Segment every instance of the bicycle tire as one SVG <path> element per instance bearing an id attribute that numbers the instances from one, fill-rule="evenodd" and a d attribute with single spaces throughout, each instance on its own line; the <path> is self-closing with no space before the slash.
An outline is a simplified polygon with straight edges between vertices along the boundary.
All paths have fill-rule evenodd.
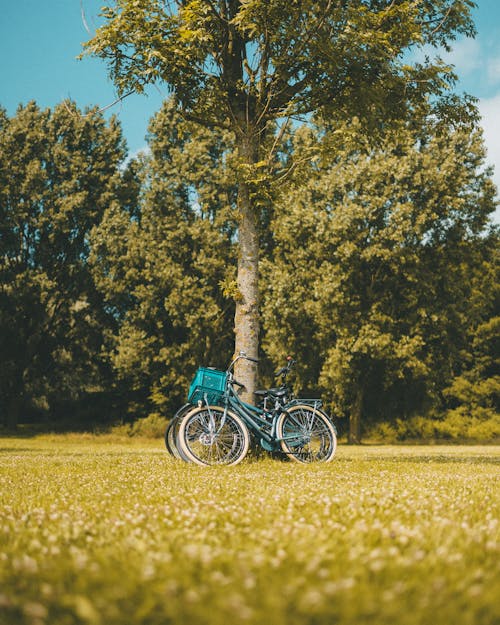
<path id="1" fill-rule="evenodd" d="M 299 404 L 289 408 L 279 416 L 277 424 L 277 433 L 282 451 L 292 460 L 300 463 L 321 462 L 328 462 L 332 460 L 336 450 L 337 442 L 336 429 L 326 414 L 314 407 L 304 404 Z"/>
<path id="2" fill-rule="evenodd" d="M 181 418 L 177 439 L 178 451 L 185 455 L 188 460 L 199 465 L 236 465 L 246 456 L 249 447 L 250 437 L 248 429 L 244 422 L 237 414 L 218 406 L 207 406 L 193 409 Z"/>
<path id="3" fill-rule="evenodd" d="M 181 418 L 194 407 L 190 404 L 184 404 L 175 414 L 169 423 L 166 429 L 164 439 L 166 448 L 170 455 L 176 458 L 188 462 L 187 458 L 182 454 L 180 452 L 177 445 L 177 437 Z"/>

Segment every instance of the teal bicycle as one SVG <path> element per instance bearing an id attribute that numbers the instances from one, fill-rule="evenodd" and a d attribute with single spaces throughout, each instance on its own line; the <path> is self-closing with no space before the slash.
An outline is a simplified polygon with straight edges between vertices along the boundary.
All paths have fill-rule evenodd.
<path id="1" fill-rule="evenodd" d="M 321 408 L 321 399 L 295 399 L 286 383 L 286 377 L 294 361 L 289 360 L 287 366 L 277 373 L 283 377 L 281 387 L 256 392 L 262 402 L 257 407 L 240 400 L 236 387 L 243 387 L 234 377 L 233 371 L 235 363 L 241 358 L 256 362 L 241 351 L 225 372 L 208 368 L 199 368 L 189 390 L 188 403 L 181 408 L 167 430 L 165 440 L 168 450 L 184 460 L 201 465 L 212 465 L 217 464 L 234 465 L 242 461 L 250 447 L 250 432 L 265 451 L 281 453 L 292 460 L 302 463 L 331 461 L 336 451 L 337 439 L 336 428 L 329 417 Z"/>

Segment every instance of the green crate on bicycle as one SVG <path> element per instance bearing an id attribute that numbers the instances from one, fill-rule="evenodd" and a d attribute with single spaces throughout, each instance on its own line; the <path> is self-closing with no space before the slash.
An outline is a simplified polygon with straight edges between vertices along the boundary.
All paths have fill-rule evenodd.
<path id="1" fill-rule="evenodd" d="M 221 400 L 225 390 L 227 374 L 225 372 L 210 368 L 199 367 L 190 385 L 188 396 L 188 402 L 194 404 L 200 401 L 206 401 L 210 404 L 217 404 Z"/>

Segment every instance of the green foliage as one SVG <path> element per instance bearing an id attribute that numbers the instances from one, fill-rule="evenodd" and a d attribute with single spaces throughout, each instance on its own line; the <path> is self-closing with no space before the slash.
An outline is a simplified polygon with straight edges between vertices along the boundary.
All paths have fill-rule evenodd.
<path id="1" fill-rule="evenodd" d="M 452 95 L 455 73 L 434 54 L 460 35 L 473 36 L 470 1 L 192 0 L 172 3 L 163 0 L 118 0 L 103 8 L 104 23 L 86 47 L 88 53 L 103 57 L 120 92 L 143 91 L 145 84 L 165 82 L 176 98 L 164 106 L 151 124 L 150 155 L 132 161 L 119 172 L 116 166 L 124 154 L 114 120 L 107 128 L 95 110 L 83 118 L 67 103 L 52 113 L 25 107 L 13 121 L 0 112 L 0 244 L 2 248 L 0 329 L 15 328 L 5 335 L 3 378 L 0 382 L 4 413 L 15 422 L 24 403 L 43 409 L 52 407 L 57 397 L 82 399 L 82 393 L 102 390 L 112 368 L 115 377 L 110 387 L 125 398 L 127 417 L 150 414 L 153 409 L 167 414 L 183 401 L 192 372 L 201 363 L 222 367 L 233 350 L 232 319 L 235 319 L 235 349 L 257 356 L 261 320 L 265 330 L 263 346 L 269 358 L 280 362 L 285 352 L 300 357 L 303 392 L 322 392 L 335 412 L 351 417 L 353 438 L 358 440 L 361 420 L 406 417 L 443 407 L 443 389 L 447 388 L 448 409 L 477 414 L 494 408 L 495 374 L 475 362 L 484 352 L 479 335 L 492 316 L 471 296 L 475 249 L 482 248 L 489 213 L 494 209 L 494 190 L 484 164 L 483 146 L 473 121 L 478 117 L 470 98 Z M 293 127 L 292 120 L 313 114 L 324 122 L 314 131 Z M 241 378 L 251 391 L 255 381 L 253 365 Z M 262 310 L 259 309 L 259 256 L 261 284 L 265 285 Z M 39 128 L 50 128 L 48 139 Z"/>
<path id="2" fill-rule="evenodd" d="M 500 439 L 500 414 L 478 409 L 473 416 L 465 410 L 456 409 L 447 413 L 443 418 L 420 417 L 416 416 L 405 419 L 397 419 L 391 422 L 381 422 L 369 428 L 366 437 L 373 441 L 380 441 L 386 443 L 397 442 L 415 442 L 444 441 L 452 443 L 461 443 L 466 442 L 473 443 L 484 442 L 497 443 Z"/>
<path id="3" fill-rule="evenodd" d="M 118 321 L 116 331 L 109 336 L 108 349 L 109 357 L 121 380 L 146 414 L 154 406 L 167 414 L 184 402 L 191 376 L 200 363 L 223 366 L 232 351 L 232 320 L 234 308 L 221 286 L 231 274 L 231 266 L 234 261 L 234 179 L 230 168 L 231 156 L 224 133 L 212 133 L 184 120 L 179 116 L 174 103 L 170 101 L 152 120 L 150 128 L 150 154 L 139 164 L 142 192 L 138 204 L 132 209 L 112 204 L 92 233 L 90 262 L 94 278 L 107 306 Z M 129 409 L 134 413 L 139 406 L 132 404 Z"/>
<path id="4" fill-rule="evenodd" d="M 483 243 L 483 252 L 479 257 L 472 279 L 471 318 L 468 330 L 468 340 L 467 349 L 463 351 L 456 373 L 451 383 L 444 391 L 448 409 L 448 418 L 460 419 L 465 422 L 471 419 L 481 422 L 497 418 L 500 411 L 500 320 L 498 313 L 499 292 L 498 233 L 494 233 Z"/>
<path id="5" fill-rule="evenodd" d="M 71 438 L 0 439 L 0 610 L 3 625 L 67 624 L 162 625 L 169 623 L 272 625 L 382 624 L 491 625 L 499 621 L 498 578 L 500 571 L 498 477 L 498 447 L 340 447 L 335 460 L 327 466 L 295 466 L 271 460 L 247 461 L 236 467 L 203 468 L 172 460 L 162 448 L 163 442 L 132 438 L 118 443 L 105 437 Z"/>
<path id="6" fill-rule="evenodd" d="M 166 429 L 168 425 L 168 419 L 158 413 L 152 413 L 146 417 L 137 419 L 132 423 L 118 425 L 114 426 L 110 429 L 110 433 L 115 436 L 122 436 L 142 438 L 161 439 L 165 434 Z"/>
<path id="7" fill-rule="evenodd" d="M 89 234 L 115 196 L 119 180 L 118 166 L 124 155 L 124 146 L 119 127 L 113 118 L 109 123 L 94 109 L 81 113 L 73 103 L 65 102 L 51 110 L 40 110 L 34 102 L 19 108 L 11 119 L 3 115 L 0 124 L 0 421 L 15 425 L 20 416 L 35 411 L 43 413 L 63 401 L 80 399 L 87 392 L 99 390 L 106 375 L 106 363 L 97 357 L 107 321 L 88 269 Z"/>
<path id="8" fill-rule="evenodd" d="M 260 241 L 258 220 L 267 206 L 269 181 L 274 178 L 273 156 L 291 119 L 321 111 L 341 123 L 357 115 L 369 137 L 377 138 L 396 120 L 414 118 L 424 107 L 428 113 L 465 122 L 478 117 L 470 100 L 450 94 L 456 78 L 451 68 L 429 51 L 447 46 L 458 35 L 472 36 L 475 32 L 471 16 L 472 0 L 435 0 L 428 2 L 361 0 L 334 3 L 329 0 L 251 0 L 194 0 L 172 3 L 159 0 L 119 0 L 101 10 L 105 21 L 85 47 L 88 53 L 106 59 L 111 77 L 121 93 L 143 91 L 146 84 L 164 82 L 175 95 L 184 116 L 209 128 L 229 128 L 237 157 L 238 259 L 235 324 L 235 351 L 244 350 L 253 357 L 258 355 L 260 314 L 258 285 Z M 245 399 L 251 401 L 257 368 L 241 360 L 236 373 L 247 388 Z M 412 62 L 412 49 L 426 50 L 425 62 Z M 269 141 L 278 119 L 285 120 L 274 141 Z"/>
<path id="9" fill-rule="evenodd" d="M 323 149 L 322 158 L 298 167 L 280 202 L 272 226 L 277 244 L 271 261 L 265 263 L 264 275 L 270 287 L 264 296 L 263 311 L 266 328 L 265 348 L 273 357 L 287 349 L 299 355 L 299 361 L 307 364 L 303 387 L 319 387 L 338 414 L 359 418 L 407 417 L 439 406 L 441 390 L 448 384 L 467 344 L 467 329 L 470 325 L 472 278 L 480 249 L 486 250 L 485 228 L 495 207 L 495 190 L 484 164 L 484 149 L 479 131 L 422 123 L 416 129 L 406 125 L 387 133 L 383 143 L 374 150 L 353 121 L 342 133 L 323 129 L 317 134 L 301 129 L 295 141 L 296 158 L 309 153 L 311 144 L 319 142 Z"/>
<path id="10" fill-rule="evenodd" d="M 356 1 L 335 3 L 325 0 L 293 2 L 286 0 L 221 1 L 195 0 L 173 4 L 155 0 L 119 0 L 101 11 L 105 21 L 92 40 L 85 44 L 87 53 L 99 56 L 107 62 L 111 77 L 121 91 L 143 91 L 144 85 L 154 82 L 165 82 L 172 88 L 185 112 L 195 116 L 205 124 L 229 124 L 243 135 L 265 126 L 277 118 L 307 113 L 326 107 L 343 118 L 358 114 L 377 126 L 389 117 L 399 116 L 430 93 L 443 96 L 455 79 L 452 69 L 428 54 L 425 63 L 413 63 L 405 51 L 415 48 L 446 46 L 458 35 L 472 36 L 475 32 L 470 13 L 474 5 L 472 1 L 435 0 L 423 3 L 401 1 L 388 3 Z"/>

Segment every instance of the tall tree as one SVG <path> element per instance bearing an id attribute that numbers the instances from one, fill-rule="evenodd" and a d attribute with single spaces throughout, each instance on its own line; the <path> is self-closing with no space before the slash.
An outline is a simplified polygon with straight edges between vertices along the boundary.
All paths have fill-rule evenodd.
<path id="1" fill-rule="evenodd" d="M 303 384 L 320 384 L 324 393 L 334 403 L 337 413 L 350 416 L 350 441 L 360 441 L 362 420 L 422 413 L 438 403 L 460 360 L 470 322 L 474 267 L 491 213 L 495 210 L 495 189 L 484 163 L 485 153 L 480 131 L 429 123 L 418 128 L 408 124 L 390 131 L 377 149 L 373 149 L 355 124 L 351 124 L 340 133 L 321 130 L 318 136 L 304 130 L 296 134 L 295 147 L 299 155 L 311 153 L 311 142 L 321 142 L 324 157 L 313 162 L 305 162 L 282 199 L 272 225 L 276 242 L 274 257 L 265 268 L 269 286 L 264 303 L 267 351 L 271 353 L 291 343 L 309 373 Z"/>
<path id="2" fill-rule="evenodd" d="M 472 420 L 479 431 L 477 437 L 481 437 L 480 431 L 489 430 L 496 419 L 496 436 L 499 436 L 500 420 L 500 294 L 499 232 L 494 230 L 489 236 L 482 239 L 475 248 L 476 263 L 472 278 L 472 288 L 469 313 L 470 322 L 466 334 L 466 341 L 459 361 L 454 368 L 454 377 L 449 387 L 445 389 L 448 410 L 447 417 L 462 422 L 465 430 Z"/>
<path id="3" fill-rule="evenodd" d="M 129 166 L 137 169 L 142 186 L 140 200 L 136 205 L 113 204 L 106 212 L 101 223 L 92 232 L 90 261 L 93 275 L 109 309 L 117 320 L 116 330 L 109 338 L 107 350 L 120 384 L 126 386 L 131 412 L 145 414 L 151 410 L 174 411 L 185 399 L 189 381 L 200 362 L 223 368 L 232 344 L 233 301 L 224 293 L 231 290 L 235 249 L 233 211 L 236 198 L 234 173 L 227 163 L 231 161 L 230 139 L 225 132 L 210 131 L 182 119 L 173 101 L 167 101 L 150 123 L 148 140 L 150 152 Z"/>
<path id="4" fill-rule="evenodd" d="M 238 157 L 238 229 L 239 244 L 235 322 L 235 351 L 243 350 L 253 357 L 257 357 L 259 336 L 259 307 L 258 274 L 259 248 L 258 226 L 260 205 L 259 184 L 265 177 L 272 154 L 263 148 L 267 135 L 274 130 L 276 120 L 281 119 L 281 131 L 293 117 L 328 108 L 340 119 L 358 114 L 372 131 L 387 124 L 390 118 L 405 115 L 415 102 L 433 93 L 436 103 L 454 81 L 453 73 L 440 60 L 412 62 L 408 50 L 414 47 L 444 46 L 458 34 L 473 35 L 470 12 L 474 4 L 471 0 L 436 0 L 421 2 L 406 0 L 229 0 L 117 0 L 102 11 L 105 22 L 86 46 L 87 52 L 102 57 L 108 62 L 110 73 L 121 94 L 131 91 L 141 92 L 148 83 L 163 82 L 176 94 L 184 115 L 208 127 L 223 127 L 232 130 Z M 256 367 L 241 360 L 238 377 L 246 384 L 250 400 L 256 377 Z"/>
<path id="5" fill-rule="evenodd" d="M 100 219 L 109 202 L 116 196 L 120 178 L 118 166 L 124 156 L 124 145 L 119 126 L 114 119 L 107 123 L 95 109 L 81 114 L 73 103 L 65 102 L 51 110 L 42 110 L 33 102 L 19 107 L 12 119 L 2 114 L 0 124 L 0 421 L 14 426 L 23 412 L 36 407 L 46 410 L 62 399 L 76 399 L 93 388 L 98 388 L 104 365 L 98 357 L 102 340 L 103 312 L 87 266 L 89 231 Z"/>

